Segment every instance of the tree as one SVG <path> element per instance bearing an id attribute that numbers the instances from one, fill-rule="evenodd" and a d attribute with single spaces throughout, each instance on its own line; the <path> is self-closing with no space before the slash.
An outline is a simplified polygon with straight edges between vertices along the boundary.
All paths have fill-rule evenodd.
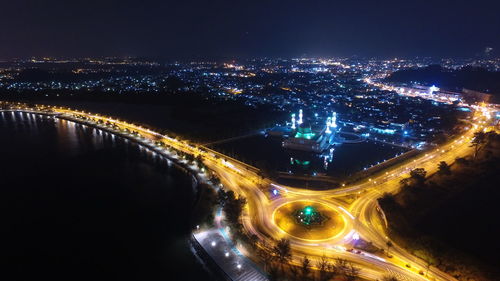
<path id="1" fill-rule="evenodd" d="M 471 147 L 475 148 L 474 149 L 474 158 L 475 160 L 479 152 L 484 146 L 487 142 L 487 134 L 481 131 L 474 133 L 474 137 L 471 142 Z"/>
<path id="2" fill-rule="evenodd" d="M 188 153 L 184 153 L 186 154 L 184 156 L 186 160 L 190 163 L 192 163 L 195 159 L 195 158 L 192 154 Z"/>
<path id="3" fill-rule="evenodd" d="M 290 264 L 289 267 L 289 276 L 288 280 L 293 281 L 305 281 L 301 278 L 300 271 L 300 267 L 296 266 L 294 266 Z"/>
<path id="4" fill-rule="evenodd" d="M 410 177 L 418 183 L 423 183 L 425 180 L 427 172 L 426 171 L 424 168 L 415 168 L 417 169 L 413 169 L 410 173 Z"/>
<path id="5" fill-rule="evenodd" d="M 402 187 L 406 187 L 410 185 L 411 181 L 410 182 L 410 178 L 404 178 L 399 181 L 401 182 L 399 182 Z"/>
<path id="6" fill-rule="evenodd" d="M 346 281 L 354 281 L 359 276 L 360 270 L 360 269 L 356 267 L 351 263 L 344 259 L 338 258 L 337 258 L 334 265 L 335 271 L 339 274 L 344 276 Z"/>
<path id="7" fill-rule="evenodd" d="M 217 186 L 218 185 L 221 183 L 220 179 L 214 174 L 212 174 L 210 178 L 210 180 L 212 183 L 212 184 Z"/>
<path id="8" fill-rule="evenodd" d="M 228 198 L 227 193 L 223 190 L 225 189 L 219 188 L 221 189 L 218 189 L 217 193 L 217 197 L 220 205 L 223 206 L 224 206 L 224 205 Z M 212 182 L 212 179 L 211 180 Z"/>
<path id="9" fill-rule="evenodd" d="M 444 161 L 441 161 L 438 165 L 438 173 L 442 175 L 450 175 L 451 173 L 451 169 L 449 165 Z"/>
<path id="10" fill-rule="evenodd" d="M 254 234 L 250 234 L 249 236 L 248 234 L 248 242 L 252 248 L 255 248 L 256 247 L 259 240 L 258 236 Z"/>
<path id="11" fill-rule="evenodd" d="M 268 272 L 268 276 L 270 281 L 276 281 L 278 280 L 280 275 L 279 274 L 279 270 L 277 266 L 273 264 L 270 264 L 269 267 Z"/>
<path id="12" fill-rule="evenodd" d="M 344 274 L 346 278 L 347 281 L 352 281 L 356 280 L 359 276 L 360 270 L 357 266 L 356 268 L 352 263 L 349 263 L 346 271 Z"/>
<path id="13" fill-rule="evenodd" d="M 386 243 L 387 249 L 387 256 L 390 256 L 389 253 L 390 248 L 394 245 L 393 244 L 389 239 Z"/>
<path id="14" fill-rule="evenodd" d="M 325 255 L 323 255 L 317 263 L 316 268 L 317 266 L 318 276 L 318 281 L 328 281 L 332 279 L 335 276 L 336 270 L 335 266 L 327 259 Z"/>
<path id="15" fill-rule="evenodd" d="M 336 272 L 341 275 L 344 275 L 347 270 L 348 264 L 347 260 L 341 258 L 337 258 L 335 261 L 334 267 Z"/>
<path id="16" fill-rule="evenodd" d="M 240 196 L 241 197 L 236 198 L 234 192 L 230 191 L 226 193 L 227 197 L 226 201 L 224 204 L 223 209 L 227 220 L 233 225 L 239 222 L 239 219 L 243 211 L 244 206 L 246 203 L 246 199 Z"/>
<path id="17" fill-rule="evenodd" d="M 260 248 L 259 246 L 257 253 L 259 257 L 262 261 L 264 265 L 264 270 L 268 272 L 267 268 L 271 263 L 275 257 L 268 249 L 270 248 L 266 242 L 261 242 Z"/>
<path id="18" fill-rule="evenodd" d="M 203 158 L 202 158 L 201 154 L 200 154 L 196 156 L 195 161 L 196 164 L 199 169 L 201 169 L 205 167 L 205 166 L 203 162 Z"/>
<path id="19" fill-rule="evenodd" d="M 288 262 L 291 258 L 291 253 L 290 240 L 285 238 L 283 238 L 278 241 L 277 242 L 273 249 L 278 261 L 281 265 L 283 272 L 283 267 L 285 263 L 289 263 Z"/>
<path id="20" fill-rule="evenodd" d="M 309 276 L 311 272 L 311 265 L 310 261 L 307 256 L 304 256 L 300 269 L 301 273 L 301 280 L 305 280 L 304 281 L 309 279 Z"/>
<path id="21" fill-rule="evenodd" d="M 225 216 L 225 220 L 233 232 L 235 239 L 244 239 L 243 226 L 240 221 L 240 218 L 247 200 L 241 196 L 237 198 L 234 192 L 232 191 L 225 192 L 223 189 L 219 189 L 218 194 L 218 198 L 224 212 Z"/>

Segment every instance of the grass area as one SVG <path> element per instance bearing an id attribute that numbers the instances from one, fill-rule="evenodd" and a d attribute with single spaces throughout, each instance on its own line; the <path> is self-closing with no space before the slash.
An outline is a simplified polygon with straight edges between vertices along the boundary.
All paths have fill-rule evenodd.
<path id="1" fill-rule="evenodd" d="M 342 202 L 348 205 L 352 204 L 358 197 L 358 196 L 354 194 L 351 194 L 347 195 L 339 197 L 335 197 L 331 198 Z"/>

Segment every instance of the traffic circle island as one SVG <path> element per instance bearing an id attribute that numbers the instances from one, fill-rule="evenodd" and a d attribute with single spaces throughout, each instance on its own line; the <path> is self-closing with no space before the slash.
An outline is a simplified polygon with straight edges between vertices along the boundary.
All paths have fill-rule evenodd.
<path id="1" fill-rule="evenodd" d="M 272 218 L 277 227 L 292 237 L 303 240 L 318 241 L 331 239 L 335 238 L 343 232 L 346 226 L 346 222 L 342 215 L 331 206 L 324 203 L 313 201 L 300 200 L 285 203 L 274 210 Z"/>

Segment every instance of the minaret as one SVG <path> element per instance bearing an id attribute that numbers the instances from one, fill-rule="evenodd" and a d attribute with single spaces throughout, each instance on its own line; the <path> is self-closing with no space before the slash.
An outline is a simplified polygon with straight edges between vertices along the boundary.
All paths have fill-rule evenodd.
<path id="1" fill-rule="evenodd" d="M 292 117 L 292 121 L 291 119 L 292 123 L 292 127 L 290 128 L 295 129 L 296 129 L 296 122 L 295 115 L 293 112 Z"/>
<path id="2" fill-rule="evenodd" d="M 299 111 L 299 119 L 297 123 L 300 125 L 303 123 L 303 112 L 301 108 Z"/>
<path id="3" fill-rule="evenodd" d="M 332 118 L 328 117 L 326 123 L 326 128 L 325 132 L 326 134 L 330 134 L 332 131 L 330 129 L 331 123 L 331 119 Z"/>
<path id="4" fill-rule="evenodd" d="M 331 122 L 331 127 L 336 128 L 337 126 L 337 122 L 336 124 L 337 118 L 337 113 L 335 112 L 333 112 Z"/>

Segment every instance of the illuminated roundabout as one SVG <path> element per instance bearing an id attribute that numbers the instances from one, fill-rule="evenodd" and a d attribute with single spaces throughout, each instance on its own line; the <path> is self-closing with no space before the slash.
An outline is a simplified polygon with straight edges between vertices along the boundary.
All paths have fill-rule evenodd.
<path id="1" fill-rule="evenodd" d="M 272 216 L 272 220 L 277 227 L 283 232 L 296 239 L 304 241 L 316 242 L 333 241 L 345 236 L 345 233 L 348 228 L 349 223 L 343 215 L 333 206 L 329 204 L 310 200 L 299 200 L 284 203 L 275 208 Z"/>

